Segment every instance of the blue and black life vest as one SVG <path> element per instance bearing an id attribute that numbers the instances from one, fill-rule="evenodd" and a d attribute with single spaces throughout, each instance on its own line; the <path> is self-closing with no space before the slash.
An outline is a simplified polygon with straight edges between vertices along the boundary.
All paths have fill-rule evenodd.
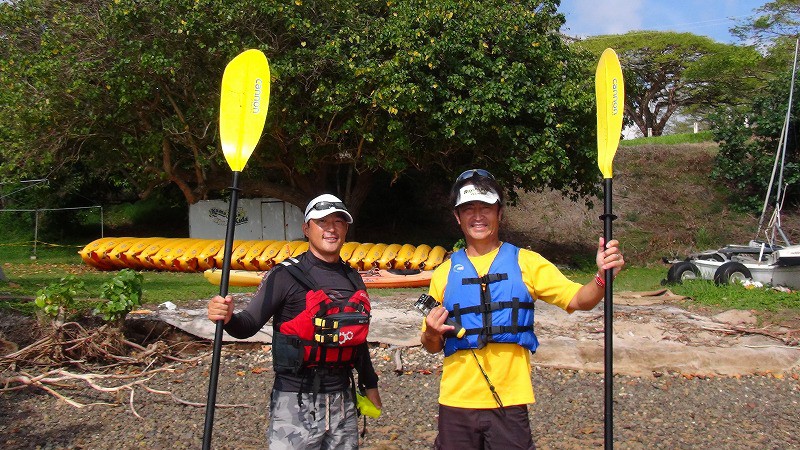
<path id="1" fill-rule="evenodd" d="M 444 295 L 443 304 L 453 319 L 467 330 L 463 338 L 448 337 L 445 341 L 444 354 L 448 356 L 461 349 L 482 348 L 489 342 L 508 343 L 515 343 L 535 352 L 539 344 L 533 329 L 534 319 L 534 301 L 522 279 L 521 269 L 518 262 L 519 248 L 505 242 L 501 246 L 486 275 L 480 277 L 463 249 L 452 254 L 450 271 Z"/>

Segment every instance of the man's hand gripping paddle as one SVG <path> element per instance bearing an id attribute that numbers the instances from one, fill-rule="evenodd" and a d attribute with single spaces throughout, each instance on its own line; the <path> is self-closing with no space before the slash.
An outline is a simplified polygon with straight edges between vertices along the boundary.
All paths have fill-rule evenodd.
<path id="1" fill-rule="evenodd" d="M 614 50 L 607 48 L 602 54 L 596 70 L 595 85 L 597 108 L 598 165 L 604 179 L 604 213 L 601 217 L 604 223 L 604 240 L 606 244 L 612 239 L 612 221 L 616 218 L 612 212 L 612 163 L 619 143 L 622 126 L 624 107 L 624 85 L 620 63 Z M 613 448 L 613 341 L 613 269 L 605 271 L 604 332 L 605 351 L 604 358 L 604 375 L 605 391 L 604 404 L 604 448 L 608 450 Z"/>
<path id="2" fill-rule="evenodd" d="M 222 80 L 220 108 L 220 136 L 223 153 L 233 173 L 233 178 L 227 225 L 220 285 L 220 296 L 225 297 L 228 292 L 230 269 L 238 200 L 238 178 L 261 137 L 268 108 L 270 88 L 270 74 L 268 62 L 264 54 L 258 50 L 252 49 L 243 52 L 230 61 L 225 69 Z M 223 320 L 218 320 L 216 324 L 205 419 L 205 423 L 202 448 L 206 450 L 210 449 L 215 407 L 216 393 L 223 336 Z"/>

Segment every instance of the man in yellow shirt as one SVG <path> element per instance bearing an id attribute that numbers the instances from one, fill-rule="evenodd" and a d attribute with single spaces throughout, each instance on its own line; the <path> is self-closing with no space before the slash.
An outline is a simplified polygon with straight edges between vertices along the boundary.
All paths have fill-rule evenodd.
<path id="1" fill-rule="evenodd" d="M 465 237 L 466 247 L 454 254 L 434 271 L 429 291 L 442 305 L 431 310 L 424 323 L 420 342 L 429 353 L 445 353 L 439 399 L 439 421 L 435 449 L 535 449 L 530 429 L 527 405 L 534 402 L 530 357 L 539 345 L 533 328 L 535 300 L 544 300 L 569 312 L 593 309 L 604 296 L 604 273 L 611 269 L 616 276 L 625 263 L 616 239 L 605 245 L 603 238 L 599 239 L 596 260 L 598 271 L 594 280 L 584 285 L 569 280 L 551 263 L 537 253 L 500 241 L 498 234 L 503 211 L 503 190 L 490 173 L 482 169 L 471 169 L 461 174 L 453 186 L 450 198 L 455 217 Z M 462 338 L 456 338 L 454 322 L 466 330 Z"/>

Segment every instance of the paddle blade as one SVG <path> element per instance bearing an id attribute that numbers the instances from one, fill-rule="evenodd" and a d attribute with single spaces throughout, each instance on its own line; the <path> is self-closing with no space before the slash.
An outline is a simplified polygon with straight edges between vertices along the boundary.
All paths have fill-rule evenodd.
<path id="1" fill-rule="evenodd" d="M 613 49 L 607 48 L 603 53 L 597 65 L 595 83 L 597 111 L 598 166 L 605 178 L 612 178 L 612 163 L 619 143 L 622 127 L 624 108 L 624 85 L 621 67 L 617 56 Z"/>
<path id="2" fill-rule="evenodd" d="M 262 135 L 268 107 L 270 90 L 270 74 L 268 62 L 264 54 L 258 50 L 252 49 L 243 52 L 230 61 L 226 67 L 222 79 L 220 113 L 220 135 L 223 152 L 228 163 L 233 171 L 242 171 Z"/>

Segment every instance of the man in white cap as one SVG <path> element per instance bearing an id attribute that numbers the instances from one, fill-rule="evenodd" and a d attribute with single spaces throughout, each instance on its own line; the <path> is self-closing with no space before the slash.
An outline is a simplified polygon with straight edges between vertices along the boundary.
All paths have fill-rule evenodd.
<path id="1" fill-rule="evenodd" d="M 438 435 L 435 440 L 434 448 L 463 450 L 488 448 L 517 449 L 535 448 L 530 428 L 527 405 L 535 402 L 531 380 L 531 354 L 539 345 L 534 330 L 534 301 L 542 300 L 560 307 L 568 312 L 593 309 L 604 296 L 604 273 L 611 269 L 615 275 L 623 268 L 624 261 L 615 239 L 605 245 L 603 238 L 599 239 L 596 260 L 598 271 L 594 279 L 585 285 L 570 281 L 551 263 L 537 253 L 501 241 L 498 235 L 503 211 L 503 191 L 490 172 L 482 169 L 471 169 L 461 174 L 452 187 L 451 198 L 455 217 L 464 235 L 466 247 L 454 253 L 450 259 L 435 269 L 428 293 L 443 305 L 432 309 L 426 318 L 420 340 L 430 353 L 445 352 L 439 395 Z M 456 337 L 453 322 L 466 330 L 461 338 Z"/>
<path id="2" fill-rule="evenodd" d="M 267 434 L 270 449 L 358 449 L 358 430 L 352 370 L 357 369 L 359 387 L 377 407 L 382 407 L 377 385 L 378 378 L 372 365 L 366 341 L 370 306 L 361 276 L 341 260 L 340 254 L 352 217 L 341 200 L 334 195 L 323 194 L 310 201 L 305 210 L 305 219 L 302 229 L 309 242 L 309 250 L 278 265 L 267 274 L 243 311 L 233 314 L 232 297 L 215 296 L 208 305 L 208 318 L 213 321 L 224 320 L 226 332 L 235 338 L 245 338 L 253 335 L 265 325 L 269 319 L 273 318 L 273 364 L 276 374 L 270 404 L 270 422 Z M 315 325 L 315 321 L 325 319 L 325 311 L 348 312 L 353 320 L 349 322 L 339 320 L 333 333 L 326 325 Z M 339 322 L 352 323 L 347 330 L 339 330 Z"/>

